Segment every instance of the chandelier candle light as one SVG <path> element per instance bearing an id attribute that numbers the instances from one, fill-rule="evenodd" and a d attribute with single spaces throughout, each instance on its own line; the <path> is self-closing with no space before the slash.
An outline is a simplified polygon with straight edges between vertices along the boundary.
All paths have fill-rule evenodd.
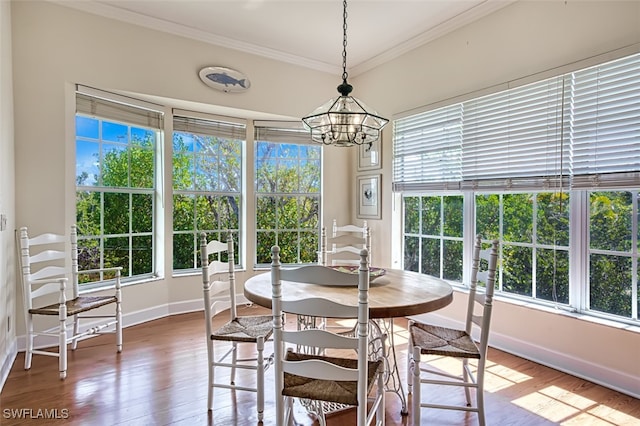
<path id="1" fill-rule="evenodd" d="M 349 95 L 354 88 L 347 81 L 348 74 L 346 70 L 347 24 L 347 1 L 343 0 L 343 66 L 342 83 L 336 88 L 341 96 L 331 99 L 319 107 L 308 116 L 302 118 L 303 123 L 311 132 L 312 141 L 319 143 L 347 147 L 355 145 L 370 144 L 379 138 L 381 130 L 389 121 L 367 107 L 358 99 Z"/>

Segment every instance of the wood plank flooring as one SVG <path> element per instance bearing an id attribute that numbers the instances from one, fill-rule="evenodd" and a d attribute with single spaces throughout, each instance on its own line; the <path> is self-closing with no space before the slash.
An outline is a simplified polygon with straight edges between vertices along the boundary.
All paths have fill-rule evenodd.
<path id="1" fill-rule="evenodd" d="M 190 425 L 256 425 L 255 393 L 216 389 L 214 413 L 208 413 L 206 405 L 207 387 L 206 352 L 202 311 L 164 318 L 124 329 L 124 352 L 116 354 L 113 336 L 101 336 L 81 342 L 75 352 L 69 351 L 68 378 L 62 382 L 58 377 L 56 358 L 34 356 L 31 370 L 24 371 L 24 353 L 19 354 L 0 395 L 0 425 Z M 631 397 L 503 352 L 490 348 L 486 379 L 486 416 L 488 425 L 538 426 L 543 425 L 640 425 L 640 401 Z M 433 425 L 477 425 L 476 414 L 438 410 L 422 409 L 423 423 Z M 411 425 L 411 416 L 400 416 L 400 400 L 393 393 L 387 393 L 386 425 Z M 402 378 L 404 382 L 406 347 L 406 320 L 398 319 L 395 324 L 397 352 Z M 274 425 L 272 368 L 266 374 L 265 425 Z M 423 391 L 438 399 L 452 401 L 465 399 L 462 390 L 431 389 Z M 355 421 L 352 410 L 328 417 L 328 426 L 352 425 Z M 298 411 L 296 418 L 298 425 L 314 425 L 313 419 Z M 242 308 L 243 315 L 271 312 L 258 307 Z M 435 359 L 441 369 L 457 371 L 458 365 Z M 215 319 L 227 320 L 224 312 Z M 253 375 L 244 378 L 253 382 Z"/>

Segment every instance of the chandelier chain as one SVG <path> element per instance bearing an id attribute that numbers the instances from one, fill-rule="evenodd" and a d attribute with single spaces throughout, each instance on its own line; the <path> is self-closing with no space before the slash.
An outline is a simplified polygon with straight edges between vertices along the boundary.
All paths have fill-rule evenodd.
<path id="1" fill-rule="evenodd" d="M 347 83 L 348 74 L 346 70 L 347 50 L 346 52 L 347 44 L 347 0 L 343 0 L 343 50 L 342 54 L 343 60 L 343 71 L 342 78 L 344 83 Z"/>

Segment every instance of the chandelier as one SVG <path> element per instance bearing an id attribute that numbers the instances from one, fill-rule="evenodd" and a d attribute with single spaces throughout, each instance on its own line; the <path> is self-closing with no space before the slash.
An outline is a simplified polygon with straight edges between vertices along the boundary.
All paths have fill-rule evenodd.
<path id="1" fill-rule="evenodd" d="M 379 138 L 381 130 L 389 121 L 370 109 L 361 101 L 350 95 L 353 88 L 347 81 L 348 74 L 346 70 L 347 24 L 347 1 L 343 0 L 343 42 L 342 63 L 343 69 L 342 82 L 337 88 L 340 96 L 329 100 L 307 116 L 302 118 L 305 127 L 309 129 L 313 141 L 319 143 L 346 147 L 355 145 L 370 144 Z"/>

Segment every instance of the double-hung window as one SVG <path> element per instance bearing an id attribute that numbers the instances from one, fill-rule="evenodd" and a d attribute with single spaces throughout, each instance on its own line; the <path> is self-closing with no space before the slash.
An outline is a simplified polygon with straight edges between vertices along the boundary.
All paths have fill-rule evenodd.
<path id="1" fill-rule="evenodd" d="M 271 247 L 278 244 L 281 249 L 280 257 L 283 263 L 295 264 L 316 262 L 319 248 L 320 219 L 321 171 L 321 146 L 309 144 L 308 131 L 303 130 L 299 124 L 256 122 L 255 134 L 256 252 L 256 264 L 265 265 L 271 263 Z"/>
<path id="2" fill-rule="evenodd" d="M 242 202 L 243 153 L 246 135 L 246 126 L 243 121 L 217 118 L 199 114 L 183 115 L 178 111 L 174 111 L 173 125 L 174 129 L 173 138 L 173 270 L 188 270 L 200 267 L 199 245 L 201 232 L 207 233 L 207 240 L 215 239 L 226 242 L 227 234 L 231 234 L 235 244 L 236 262 L 242 264 L 240 242 Z"/>
<path id="3" fill-rule="evenodd" d="M 463 282 L 471 271 L 460 271 L 451 253 L 460 260 L 461 243 L 469 253 L 474 233 L 480 233 L 487 242 L 492 239 L 500 240 L 500 257 L 497 287 L 502 295 L 564 306 L 573 310 L 625 321 L 637 321 L 640 302 L 638 287 L 640 238 L 638 194 L 640 178 L 640 55 L 636 54 L 559 76 L 398 119 L 394 123 L 393 188 L 403 199 L 403 258 L 404 268 Z"/>
<path id="4" fill-rule="evenodd" d="M 124 279 L 142 278 L 156 276 L 156 225 L 154 219 L 157 207 L 157 153 L 161 145 L 163 116 L 154 106 L 87 88 L 79 87 L 76 96 L 76 223 L 78 227 L 79 269 L 122 266 Z"/>

